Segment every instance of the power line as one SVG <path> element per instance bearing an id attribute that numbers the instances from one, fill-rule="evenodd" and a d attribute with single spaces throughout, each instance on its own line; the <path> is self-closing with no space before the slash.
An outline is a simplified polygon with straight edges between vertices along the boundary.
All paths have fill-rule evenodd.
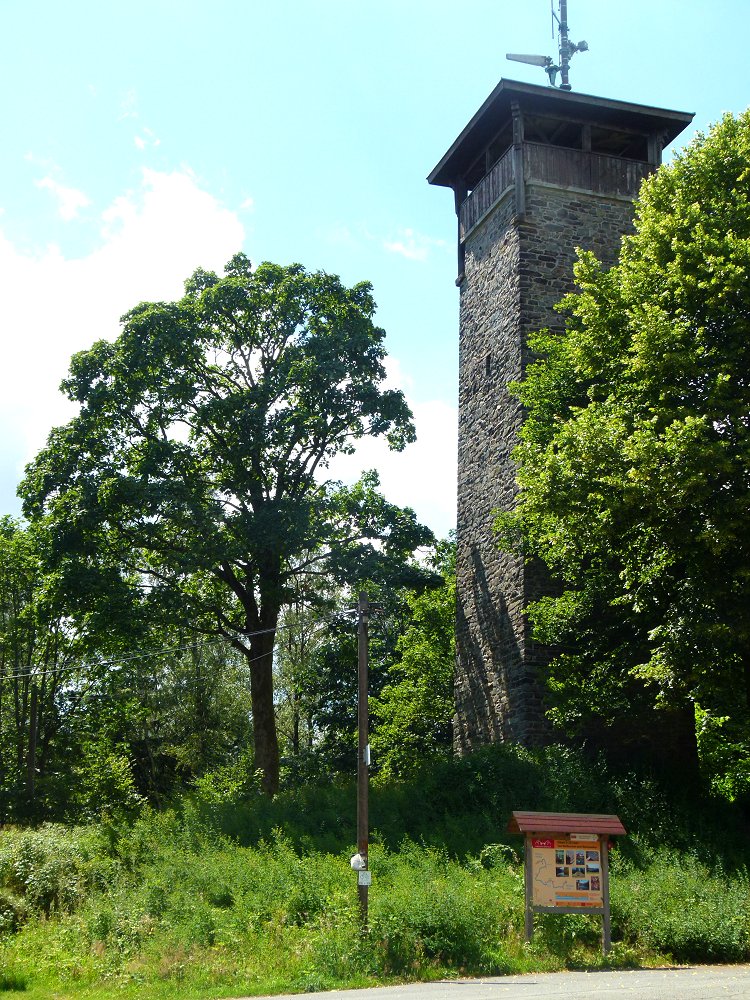
<path id="1" fill-rule="evenodd" d="M 54 668 L 39 669 L 35 670 L 30 665 L 25 668 L 26 672 L 0 674 L 0 684 L 4 681 L 14 681 L 27 678 L 37 678 L 53 674 L 65 673 L 92 666 L 107 667 L 115 667 L 130 662 L 143 660 L 160 656 L 173 652 L 181 652 L 200 646 L 208 646 L 230 641 L 228 637 L 218 636 L 211 639 L 205 639 L 178 646 L 164 647 L 160 649 L 146 652 L 142 651 L 118 659 L 106 660 L 96 663 L 77 662 Z M 238 632 L 238 636 L 248 638 L 279 631 L 293 626 L 281 624 L 275 628 L 271 628 L 249 632 Z M 268 654 L 263 654 L 247 662 L 254 662 Z"/>
<path id="2" fill-rule="evenodd" d="M 230 641 L 229 636 L 217 636 L 210 639 L 205 639 L 177 646 L 172 646 L 150 651 L 141 651 L 124 657 L 93 663 L 78 662 L 54 668 L 34 670 L 30 665 L 25 668 L 25 672 L 0 674 L 0 682 L 13 682 L 23 679 L 39 678 L 55 674 L 62 674 L 93 666 L 106 667 L 116 667 L 126 663 L 152 658 L 175 652 L 182 652 L 200 646 L 208 646 Z M 249 638 L 293 628 L 293 624 L 282 623 L 275 627 L 250 632 L 237 630 L 237 638 Z M 356 608 L 335 612 L 321 622 L 323 625 L 358 613 Z M 263 654 L 245 662 L 252 663 L 269 654 Z"/>

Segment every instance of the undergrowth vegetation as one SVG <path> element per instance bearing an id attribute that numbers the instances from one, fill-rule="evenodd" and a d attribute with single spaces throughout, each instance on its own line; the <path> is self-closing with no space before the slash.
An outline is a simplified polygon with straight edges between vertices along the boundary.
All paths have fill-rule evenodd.
<path id="1" fill-rule="evenodd" d="M 259 795 L 223 801 L 215 795 L 184 798 L 163 812 L 144 810 L 138 818 L 82 827 L 48 825 L 35 829 L 5 829 L 0 835 L 0 994 L 10 997 L 105 997 L 213 997 L 311 990 L 460 974 L 491 974 L 601 965 L 599 920 L 590 916 L 537 917 L 533 944 L 523 942 L 523 875 L 520 840 L 504 833 L 512 808 L 618 812 L 631 833 L 612 852 L 613 965 L 750 959 L 750 906 L 745 821 L 739 809 L 678 794 L 654 778 L 610 775 L 572 751 L 555 748 L 537 752 L 495 748 L 461 761 L 440 763 L 413 782 L 374 787 L 371 798 L 373 835 L 369 934 L 360 934 L 355 879 L 347 861 L 354 845 L 355 790 L 351 784 L 320 786 L 265 799 Z"/>

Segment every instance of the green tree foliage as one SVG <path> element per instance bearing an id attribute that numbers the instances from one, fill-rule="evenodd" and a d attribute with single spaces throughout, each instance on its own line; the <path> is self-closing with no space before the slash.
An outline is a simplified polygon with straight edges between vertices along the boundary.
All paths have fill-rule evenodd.
<path id="1" fill-rule="evenodd" d="M 72 627 L 56 601 L 54 581 L 44 575 L 35 536 L 12 519 L 0 518 L 0 822 L 43 814 L 45 800 L 53 793 L 50 788 L 61 750 L 60 737 L 81 703 L 76 672 L 85 641 L 80 631 Z"/>
<path id="2" fill-rule="evenodd" d="M 397 662 L 390 669 L 387 682 L 372 705 L 374 732 L 371 740 L 376 763 L 382 777 L 405 777 L 415 772 L 428 759 L 449 754 L 452 743 L 452 719 L 454 712 L 455 619 L 456 609 L 455 542 L 451 540 L 437 544 L 433 561 L 435 570 L 443 576 L 443 585 L 438 588 L 406 596 L 411 619 L 396 643 Z"/>
<path id="3" fill-rule="evenodd" d="M 246 659 L 226 642 L 193 643 L 163 661 L 162 682 L 157 690 L 158 701 L 153 715 L 163 720 L 164 751 L 172 758 L 178 777 L 187 782 L 239 755 L 251 740 L 249 680 L 249 669 Z"/>
<path id="4" fill-rule="evenodd" d="M 182 634 L 161 628 L 157 622 L 153 631 L 128 656 L 110 662 L 87 683 L 82 693 L 81 708 L 74 735 L 80 747 L 79 759 L 73 763 L 74 791 L 70 801 L 70 815 L 93 815 L 106 804 L 90 786 L 89 777 L 96 783 L 102 756 L 119 757 L 129 766 L 135 791 L 157 805 L 182 786 L 190 785 L 206 772 L 240 756 L 251 741 L 249 671 L 246 659 L 223 640 L 190 641 Z M 126 806 L 132 797 L 126 794 L 121 805 Z"/>
<path id="5" fill-rule="evenodd" d="M 610 719 L 639 703 L 695 702 L 713 718 L 727 720 L 744 732 L 745 758 L 750 710 L 750 179 L 750 111 L 738 118 L 728 117 L 645 183 L 637 206 L 635 234 L 624 240 L 619 264 L 606 273 L 591 254 L 581 252 L 575 273 L 580 290 L 561 303 L 569 316 L 564 334 L 538 333 L 531 342 L 538 357 L 517 390 L 528 414 L 517 456 L 521 491 L 517 511 L 498 518 L 502 545 L 522 544 L 527 557 L 543 559 L 562 586 L 558 595 L 538 601 L 528 610 L 538 637 L 560 647 L 551 675 L 558 719 L 575 724 L 587 704 Z M 739 746 L 736 730 L 729 742 Z"/>
<path id="6" fill-rule="evenodd" d="M 241 254 L 228 263 L 224 277 L 198 270 L 186 284 L 186 296 L 176 303 L 143 303 L 125 316 L 122 334 L 114 343 L 102 341 L 74 357 L 64 389 L 80 406 L 79 416 L 53 432 L 20 486 L 27 516 L 47 527 L 52 565 L 66 580 L 87 615 L 140 587 L 144 615 L 165 617 L 203 634 L 223 636 L 247 659 L 250 670 L 255 761 L 269 793 L 277 789 L 279 768 L 272 665 L 275 634 L 281 608 L 293 598 L 293 582 L 299 575 L 329 573 L 340 579 L 372 579 L 405 563 L 406 555 L 432 538 L 411 512 L 392 506 L 379 495 L 374 473 L 349 489 L 323 479 L 323 471 L 334 454 L 350 451 L 362 435 L 384 436 L 398 450 L 415 436 L 403 394 L 383 388 L 384 332 L 373 324 L 374 302 L 367 283 L 346 289 L 335 276 L 264 263 L 255 270 Z"/>
<path id="7" fill-rule="evenodd" d="M 347 592 L 324 577 L 316 581 L 299 579 L 295 581 L 293 600 L 284 608 L 277 636 L 275 659 L 277 702 L 277 721 L 280 743 L 289 773 L 300 777 L 312 768 L 314 774 L 318 769 L 316 749 L 321 737 L 319 718 L 319 656 L 328 639 L 333 624 L 337 622 L 340 609 L 349 603 Z"/>
<path id="8" fill-rule="evenodd" d="M 279 630 L 276 653 L 279 700 L 278 712 L 280 733 L 284 738 L 286 782 L 293 785 L 303 780 L 318 779 L 337 773 L 350 775 L 356 771 L 358 672 L 357 594 L 350 588 L 338 587 L 315 593 L 307 592 L 305 604 L 288 608 L 284 613 L 283 628 Z M 397 659 L 396 646 L 399 636 L 409 623 L 409 590 L 386 582 L 380 585 L 367 581 L 362 584 L 374 608 L 370 618 L 369 639 L 369 698 L 376 698 L 389 679 L 392 666 Z M 425 584 L 435 586 L 441 578 L 422 567 L 418 570 L 424 579 L 417 592 L 423 592 Z"/>
<path id="9" fill-rule="evenodd" d="M 100 633 L 86 616 L 73 617 L 59 578 L 44 568 L 43 547 L 47 539 L 7 517 L 0 520 L 0 822 L 54 818 L 76 820 L 123 812 L 138 806 L 145 796 L 158 802 L 180 783 L 191 783 L 199 774 L 240 754 L 250 739 L 250 705 L 247 660 L 224 641 L 196 642 L 157 626 L 151 631 L 137 631 L 138 609 L 134 609 L 132 642 L 128 643 L 117 628 Z"/>

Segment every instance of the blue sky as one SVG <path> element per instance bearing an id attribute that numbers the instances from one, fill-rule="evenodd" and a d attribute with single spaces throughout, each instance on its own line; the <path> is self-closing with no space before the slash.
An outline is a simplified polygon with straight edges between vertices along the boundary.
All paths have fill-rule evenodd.
<path id="1" fill-rule="evenodd" d="M 141 300 L 177 298 L 185 278 L 199 265 L 217 270 L 239 248 L 256 261 L 267 259 L 337 272 L 348 284 L 367 278 L 374 286 L 379 322 L 387 331 L 391 378 L 406 391 L 415 414 L 419 441 L 400 457 L 371 445 L 333 471 L 350 479 L 361 467 L 378 466 L 389 498 L 412 506 L 437 532 L 444 534 L 454 520 L 458 302 L 455 278 L 455 218 L 451 193 L 426 184 L 427 174 L 502 76 L 545 84 L 543 70 L 504 60 L 506 50 L 554 55 L 549 0 L 401 0 L 276 0 L 150 1 L 0 0 L 3 158 L 0 164 L 0 340 L 0 513 L 18 513 L 15 484 L 50 429 L 73 412 L 56 390 L 72 353 L 100 338 L 117 336 L 119 315 Z M 570 79 L 576 91 L 696 113 L 695 126 L 678 141 L 678 146 L 728 111 L 739 113 L 747 106 L 750 0 L 568 0 L 571 37 L 588 41 L 591 51 L 574 57 Z"/>

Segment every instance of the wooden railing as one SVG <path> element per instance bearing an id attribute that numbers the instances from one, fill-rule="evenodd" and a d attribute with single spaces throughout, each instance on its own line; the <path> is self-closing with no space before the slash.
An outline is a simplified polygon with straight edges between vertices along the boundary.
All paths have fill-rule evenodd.
<path id="1" fill-rule="evenodd" d="M 531 143 L 524 143 L 524 163 L 526 180 L 551 183 L 564 187 L 572 187 L 591 191 L 596 193 L 633 198 L 637 195 L 642 181 L 653 169 L 650 164 L 608 155 Z"/>
<path id="2" fill-rule="evenodd" d="M 460 237 L 462 241 L 468 233 L 496 203 L 507 189 L 513 185 L 513 149 L 511 148 L 500 158 L 485 176 L 475 187 L 460 207 Z"/>
<path id="3" fill-rule="evenodd" d="M 526 182 L 547 183 L 562 187 L 590 191 L 598 194 L 631 198 L 636 198 L 642 181 L 654 169 L 651 164 L 607 155 L 533 143 L 523 143 L 524 175 Z M 514 183 L 513 151 L 511 147 L 476 186 L 460 207 L 460 239 L 464 238 Z"/>

